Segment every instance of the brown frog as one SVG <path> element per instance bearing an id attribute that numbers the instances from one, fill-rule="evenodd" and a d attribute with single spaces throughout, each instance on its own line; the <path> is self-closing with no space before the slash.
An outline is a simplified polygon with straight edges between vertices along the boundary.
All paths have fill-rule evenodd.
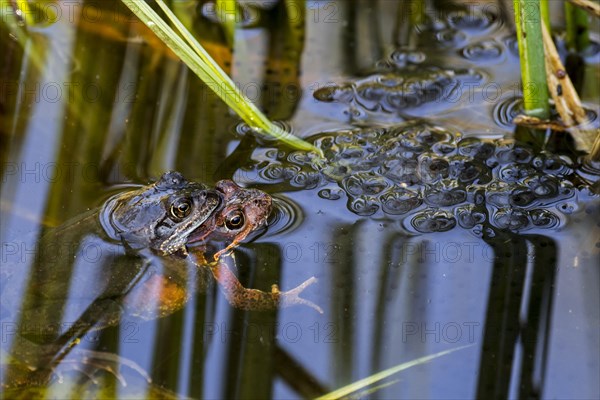
<path id="1" fill-rule="evenodd" d="M 228 253 L 251 233 L 264 226 L 271 207 L 271 198 L 265 193 L 257 190 L 240 188 L 231 181 L 221 181 L 213 188 L 187 181 L 178 172 L 170 172 L 163 175 L 156 183 L 113 196 L 101 207 L 44 234 L 35 248 L 36 254 L 32 260 L 16 259 L 12 266 L 2 264 L 3 287 L 2 292 L 3 352 L 25 364 L 30 371 L 49 370 L 64 358 L 86 332 L 118 324 L 125 318 L 148 320 L 168 315 L 182 308 L 195 291 L 203 289 L 213 276 L 233 306 L 251 310 L 262 310 L 297 304 L 308 305 L 320 311 L 319 307 L 297 296 L 316 279 L 312 278 L 289 292 L 279 292 L 275 285 L 270 293 L 244 288 L 226 263 Z M 26 384 L 28 376 L 2 375 L 3 386 L 9 381 Z M 26 293 L 19 292 L 11 281 L 19 275 L 26 283 Z M 213 240 L 225 247 L 209 255 L 205 254 Z"/>
<path id="2" fill-rule="evenodd" d="M 271 197 L 266 193 L 256 189 L 243 189 L 230 180 L 218 181 L 215 187 L 217 191 L 223 194 L 224 206 L 217 212 L 195 232 L 191 240 L 196 241 L 224 242 L 228 245 L 215 253 L 210 260 L 202 246 L 194 250 L 195 264 L 208 266 L 229 301 L 234 307 L 251 310 L 259 310 L 272 309 L 278 306 L 284 307 L 299 304 L 304 304 L 322 313 L 321 307 L 307 300 L 300 298 L 299 294 L 307 287 L 316 282 L 316 278 L 312 277 L 292 290 L 285 292 L 280 292 L 277 285 L 273 285 L 270 293 L 254 289 L 245 289 L 223 259 L 224 255 L 236 246 L 250 234 L 266 224 L 267 218 L 271 210 Z"/>

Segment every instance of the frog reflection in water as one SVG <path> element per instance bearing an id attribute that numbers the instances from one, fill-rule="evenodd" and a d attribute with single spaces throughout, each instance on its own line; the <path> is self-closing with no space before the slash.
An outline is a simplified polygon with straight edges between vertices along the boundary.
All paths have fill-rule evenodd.
<path id="1" fill-rule="evenodd" d="M 315 304 L 298 296 L 304 289 L 316 281 L 314 276 L 290 291 L 280 292 L 275 284 L 270 292 L 244 288 L 225 261 L 229 252 L 251 233 L 265 226 L 271 207 L 271 197 L 262 191 L 241 188 L 231 181 L 219 181 L 214 188 L 187 181 L 178 172 L 169 172 L 153 185 L 117 195 L 108 200 L 100 210 L 93 211 L 44 235 L 40 241 L 26 294 L 22 296 L 10 290 L 11 271 L 3 266 L 3 276 L 10 280 L 2 285 L 2 315 L 16 326 L 8 353 L 32 370 L 48 365 L 49 358 L 57 365 L 82 335 L 89 331 L 119 324 L 125 318 L 146 320 L 166 316 L 182 308 L 191 297 L 194 291 L 203 289 L 212 277 L 216 279 L 227 299 L 235 307 L 250 310 L 264 310 L 300 304 L 322 311 Z M 2 375 L 2 385 L 26 384 L 27 378 Z M 85 252 L 92 248 L 101 250 L 93 260 Z M 63 254 L 62 247 L 76 247 L 75 254 Z M 216 252 L 212 250 L 219 243 L 225 246 Z"/>

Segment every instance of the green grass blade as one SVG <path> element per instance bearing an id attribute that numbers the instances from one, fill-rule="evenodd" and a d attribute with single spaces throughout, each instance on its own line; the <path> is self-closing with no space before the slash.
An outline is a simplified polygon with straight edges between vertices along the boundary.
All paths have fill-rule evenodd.
<path id="1" fill-rule="evenodd" d="M 359 392 L 354 393 L 353 395 L 348 398 L 353 399 L 357 399 L 370 398 L 371 395 L 376 392 L 389 386 L 391 386 L 399 382 L 400 380 L 399 378 L 371 387 Z"/>
<path id="2" fill-rule="evenodd" d="M 321 150 L 289 133 L 284 131 L 270 121 L 245 96 L 234 83 L 187 30 L 162 0 L 157 0 L 157 3 L 176 27 L 190 44 L 189 45 L 164 21 L 158 15 L 146 2 L 138 0 L 122 0 L 125 5 L 175 53 L 190 69 L 251 127 L 268 134 L 294 148 L 307 151 L 313 151 L 322 156 Z"/>
<path id="3" fill-rule="evenodd" d="M 329 400 L 338 399 L 363 389 L 382 380 L 411 367 L 424 364 L 434 359 L 454 352 L 471 346 L 473 345 L 467 345 L 433 354 L 428 356 L 421 357 L 411 361 L 400 364 L 345 386 L 317 398 L 316 400 Z"/>

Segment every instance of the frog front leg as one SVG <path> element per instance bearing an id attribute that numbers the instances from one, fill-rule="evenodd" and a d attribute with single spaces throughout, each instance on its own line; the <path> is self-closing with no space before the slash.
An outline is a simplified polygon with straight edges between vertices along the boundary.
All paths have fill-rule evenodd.
<path id="1" fill-rule="evenodd" d="M 217 261 L 208 265 L 214 277 L 218 283 L 230 304 L 237 308 L 247 310 L 271 310 L 280 307 L 286 307 L 303 304 L 314 309 L 319 313 L 323 313 L 322 309 L 314 303 L 298 296 L 307 288 L 318 280 L 313 276 L 295 288 L 288 291 L 281 292 L 277 285 L 272 285 L 272 292 L 267 292 L 256 289 L 249 289 L 244 287 L 239 281 L 237 277 L 231 270 L 227 264 L 221 261 Z"/>

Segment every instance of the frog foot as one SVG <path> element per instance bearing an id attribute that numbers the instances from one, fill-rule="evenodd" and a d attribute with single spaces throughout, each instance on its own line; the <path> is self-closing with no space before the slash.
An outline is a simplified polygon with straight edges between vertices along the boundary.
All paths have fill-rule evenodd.
<path id="1" fill-rule="evenodd" d="M 276 284 L 272 285 L 272 294 L 278 294 L 279 298 L 279 305 L 282 307 L 287 307 L 292 305 L 296 305 L 300 304 L 308 306 L 312 308 L 321 314 L 323 314 L 323 310 L 316 304 L 308 300 L 301 298 L 300 295 L 306 288 L 313 284 L 317 282 L 317 278 L 313 276 L 296 287 L 288 291 L 281 292 Z"/>

